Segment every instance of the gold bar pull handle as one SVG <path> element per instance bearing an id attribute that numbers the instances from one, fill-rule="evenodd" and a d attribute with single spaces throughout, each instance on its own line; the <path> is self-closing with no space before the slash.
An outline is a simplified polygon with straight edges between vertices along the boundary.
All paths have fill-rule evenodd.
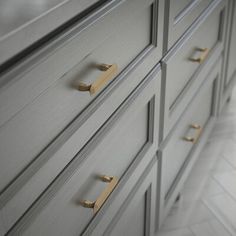
<path id="1" fill-rule="evenodd" d="M 194 143 L 195 141 L 194 137 L 186 136 L 182 139 L 185 139 L 183 140 L 189 142 Z"/>
<path id="2" fill-rule="evenodd" d="M 191 128 L 196 130 L 197 132 L 196 136 L 195 137 L 185 136 L 183 139 L 188 142 L 190 142 L 194 144 L 197 142 L 202 132 L 202 127 L 200 125 L 196 124 L 191 124 L 190 127 Z"/>
<path id="3" fill-rule="evenodd" d="M 203 61 L 204 63 L 204 61 L 208 55 L 210 50 L 207 48 L 196 48 L 196 50 L 202 52 L 200 56 L 201 57 L 195 58 L 190 58 L 190 61 L 195 62 L 197 62 L 201 64 Z"/>
<path id="4" fill-rule="evenodd" d="M 103 72 L 92 84 L 88 85 L 87 85 L 83 83 L 79 83 L 78 90 L 81 91 L 89 91 L 91 95 L 95 94 L 98 91 L 110 80 L 114 77 L 118 70 L 118 68 L 117 64 L 107 65 L 109 64 L 101 64 L 98 68 Z"/>
<path id="5" fill-rule="evenodd" d="M 117 178 L 113 176 L 108 176 L 105 175 L 100 177 L 100 179 L 104 182 L 109 183 L 104 190 L 96 200 L 94 201 L 85 200 L 81 201 L 82 206 L 86 208 L 93 208 L 94 215 L 98 210 L 99 210 L 111 193 L 116 186 L 118 182 L 118 178 Z"/>

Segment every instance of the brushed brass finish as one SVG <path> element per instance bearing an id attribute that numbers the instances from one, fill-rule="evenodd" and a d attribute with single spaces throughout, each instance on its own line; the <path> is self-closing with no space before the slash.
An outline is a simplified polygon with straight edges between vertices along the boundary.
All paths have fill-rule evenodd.
<path id="1" fill-rule="evenodd" d="M 206 58 L 208 55 L 210 50 L 207 48 L 197 48 L 196 50 L 201 52 L 203 53 L 199 56 L 201 57 L 195 58 L 190 58 L 190 61 L 199 63 L 199 64 L 203 63 Z"/>
<path id="2" fill-rule="evenodd" d="M 93 208 L 95 203 L 95 202 L 87 200 L 82 200 L 84 201 L 81 201 L 82 206 L 84 206 L 86 208 Z"/>
<path id="3" fill-rule="evenodd" d="M 191 128 L 195 129 L 197 132 L 196 136 L 194 137 L 187 136 L 183 138 L 185 141 L 190 142 L 194 144 L 197 142 L 201 134 L 202 130 L 202 129 L 201 125 L 195 124 L 191 124 L 190 127 Z"/>
<path id="4" fill-rule="evenodd" d="M 102 64 L 98 66 L 99 71 L 100 70 L 104 72 L 91 84 L 89 85 L 83 83 L 79 83 L 78 90 L 81 91 L 89 91 L 91 95 L 95 94 L 97 92 L 111 79 L 115 76 L 118 70 L 118 68 L 117 64 L 107 65 L 109 64 Z"/>
<path id="5" fill-rule="evenodd" d="M 194 129 L 201 129 L 201 126 L 198 124 L 191 124 L 190 127 Z"/>
<path id="6" fill-rule="evenodd" d="M 194 143 L 195 141 L 194 137 L 187 136 L 183 138 L 185 141 L 189 142 Z"/>
<path id="7" fill-rule="evenodd" d="M 85 200 L 81 201 L 81 205 L 86 208 L 93 208 L 94 215 L 99 210 L 109 196 L 116 186 L 118 182 L 118 178 L 117 178 L 113 176 L 108 176 L 104 175 L 99 178 L 104 182 L 109 183 L 104 190 L 96 200 L 94 201 Z"/>

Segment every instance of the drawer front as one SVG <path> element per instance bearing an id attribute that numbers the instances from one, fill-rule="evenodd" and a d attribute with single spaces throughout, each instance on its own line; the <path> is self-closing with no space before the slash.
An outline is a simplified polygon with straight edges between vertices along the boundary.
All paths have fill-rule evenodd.
<path id="1" fill-rule="evenodd" d="M 112 176 L 118 180 L 118 185 L 124 174 L 133 162 L 150 152 L 154 155 L 157 148 L 157 127 L 155 126 L 158 119 L 159 93 L 160 82 L 159 76 L 154 75 L 147 78 L 119 108 L 115 113 L 102 127 L 83 149 L 74 158 L 69 165 L 54 182 L 51 186 L 25 216 L 19 224 L 12 230 L 10 235 L 20 234 L 27 235 L 46 235 L 57 235 L 58 232 L 63 235 L 78 235 L 92 219 L 95 213 L 93 209 L 88 209 L 80 202 L 85 199 L 93 201 L 97 198 L 98 202 L 95 206 L 103 203 L 101 199 L 107 199 L 103 196 L 111 192 L 117 183 L 107 183 L 101 180 L 102 175 Z"/>
<path id="2" fill-rule="evenodd" d="M 100 121 L 106 120 L 117 107 L 141 81 L 157 62 L 161 55 L 159 44 L 161 40 L 156 30 L 159 17 L 158 11 L 162 8 L 161 1 L 145 1 L 138 0 L 137 2 L 127 1 L 115 7 L 95 21 L 72 37 L 51 55 L 47 51 L 47 58 L 33 69 L 29 70 L 23 77 L 8 83 L 3 87 L 0 93 L 0 125 L 0 146 L 2 163 L 0 171 L 5 177 L 0 180 L 0 188 L 1 192 L 10 186 L 12 181 L 40 157 L 49 144 L 53 142 L 76 117 L 81 127 L 97 109 L 105 103 L 109 104 L 103 115 L 98 115 Z M 101 89 L 96 93 L 91 95 L 89 91 L 78 91 L 79 84 L 83 83 L 96 89 L 103 81 L 106 89 Z M 100 63 L 107 63 L 114 66 L 105 70 L 101 72 Z M 80 139 L 86 141 L 89 137 L 88 131 Z M 116 72 L 116 64 L 119 68 Z M 153 30 L 149 25 L 153 25 Z M 96 86 L 92 83 L 96 81 Z M 128 13 L 132 10 L 133 14 Z M 101 81 L 97 82 L 98 77 Z M 154 42 L 158 41 L 158 45 Z"/>
<path id="3" fill-rule="evenodd" d="M 218 85 L 220 76 L 221 60 L 214 65 L 209 74 L 206 75 L 205 80 L 197 93 L 195 93 L 195 97 L 187 109 L 180 121 L 176 125 L 176 127 L 163 151 L 162 157 L 163 167 L 163 181 L 162 186 L 164 197 L 167 202 L 175 188 L 178 183 L 179 179 L 184 171 L 184 169 L 189 160 L 190 153 L 193 148 L 198 144 L 198 140 L 203 132 L 210 117 L 215 115 L 216 110 Z"/>
<path id="4" fill-rule="evenodd" d="M 136 168 L 136 173 L 142 174 L 138 179 L 138 181 L 136 177 L 134 184 L 132 178 L 132 177 L 128 179 L 121 191 L 116 195 L 114 200 L 111 205 L 107 209 L 105 214 L 100 218 L 98 223 L 92 222 L 88 227 L 84 233 L 83 236 L 87 235 L 92 236 L 108 235 L 117 236 L 125 235 L 132 236 L 155 236 L 154 232 L 156 220 L 155 218 L 157 182 L 158 167 L 158 163 L 155 156 L 148 165 L 143 172 L 139 172 Z M 132 190 L 130 186 L 134 186 Z"/>
<path id="5" fill-rule="evenodd" d="M 167 49 L 170 49 L 174 44 L 183 34 L 194 22 L 213 0 L 177 0 L 179 1 L 173 0 L 167 0 L 166 2 L 169 13 L 168 30 L 168 34 Z"/>
<path id="6" fill-rule="evenodd" d="M 88 92 L 84 93 L 80 97 L 80 111 L 84 107 L 111 81 L 119 74 L 124 71 L 127 73 L 134 69 L 138 63 L 143 65 L 137 75 L 143 70 L 147 73 L 157 62 L 161 57 L 163 14 L 163 0 L 131 1 L 122 1 L 118 0 L 107 3 L 102 7 L 86 16 L 76 24 L 71 26 L 67 31 L 63 31 L 59 36 L 42 48 L 13 68 L 9 72 L 1 73 L 0 80 L 0 126 L 1 126 L 23 108 L 34 100 L 48 89 L 54 87 L 57 82 L 64 79 L 68 72 L 74 77 L 67 82 L 67 89 L 78 90 L 78 83 L 82 82 L 88 85 L 92 84 L 103 73 L 100 69 L 100 64 L 117 64 L 118 68 L 117 73 L 110 77 L 108 81 L 100 89 L 96 94 L 91 97 Z M 142 59 L 147 59 L 147 64 L 141 63 Z"/>
<path id="7" fill-rule="evenodd" d="M 224 88 L 227 88 L 228 85 L 230 85 L 231 79 L 234 79 L 236 75 L 236 62 L 235 64 L 236 56 L 235 58 L 236 52 L 236 43 L 235 45 L 236 39 L 236 5 L 235 1 L 232 1 L 231 5 L 229 5 L 233 8 L 232 15 L 231 32 L 230 30 L 231 35 L 230 38 L 229 51 L 228 66 L 227 75 L 225 83 Z"/>
<path id="8" fill-rule="evenodd" d="M 201 83 L 203 78 L 198 75 L 211 66 L 220 55 L 223 49 L 223 42 L 224 38 L 222 34 L 225 24 L 225 9 L 226 11 L 225 1 L 216 1 L 220 4 L 215 4 L 208 9 L 207 14 L 202 17 L 202 22 L 177 48 L 177 50 L 173 50 L 164 58 L 163 63 L 165 78 L 165 86 L 166 90 L 165 97 L 165 114 L 164 112 L 165 119 L 163 139 L 168 133 L 182 113 L 191 99 L 192 94 L 197 90 Z"/>

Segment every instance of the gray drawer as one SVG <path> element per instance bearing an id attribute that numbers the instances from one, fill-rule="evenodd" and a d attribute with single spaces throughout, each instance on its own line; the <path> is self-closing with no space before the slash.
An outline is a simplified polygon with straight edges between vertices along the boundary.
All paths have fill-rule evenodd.
<path id="1" fill-rule="evenodd" d="M 231 79 L 235 77 L 236 71 L 236 62 L 235 64 L 236 58 L 236 43 L 235 45 L 236 39 L 236 4 L 233 0 L 230 6 L 231 6 L 233 10 L 232 11 L 232 16 L 231 14 L 232 19 L 231 26 L 231 32 L 229 48 L 228 68 L 227 73 L 227 77 L 225 83 L 225 87 L 229 84 Z"/>
<path id="2" fill-rule="evenodd" d="M 209 125 L 216 114 L 218 97 L 219 83 L 221 75 L 221 60 L 218 60 L 216 64 L 204 75 L 204 81 L 198 91 L 194 94 L 195 96 L 176 125 L 173 132 L 169 138 L 165 146 L 161 148 L 162 168 L 161 188 L 162 202 L 162 218 L 166 216 L 177 195 L 181 189 L 181 186 L 187 177 L 193 165 L 194 160 L 193 155 L 200 147 L 201 139 L 209 130 Z"/>
<path id="3" fill-rule="evenodd" d="M 58 231 L 62 235 L 78 235 L 90 221 L 94 215 L 93 210 L 85 208 L 81 205 L 80 201 L 84 199 L 95 200 L 104 190 L 107 184 L 99 180 L 101 175 L 115 176 L 119 181 L 130 165 L 136 160 L 141 158 L 149 153 L 153 156 L 157 150 L 158 126 L 157 128 L 159 110 L 160 80 L 159 70 L 157 67 L 138 87 L 107 121 L 95 135 L 73 159 L 60 175 L 22 219 L 16 227 L 12 230 L 10 235 L 21 234 L 20 231 L 25 231 L 22 235 L 58 235 Z M 14 214 L 13 209 L 9 207 L 3 216 Z M 18 203 L 23 200 L 18 198 Z"/>
<path id="4" fill-rule="evenodd" d="M 154 231 L 156 222 L 155 211 L 157 206 L 156 204 L 157 195 L 156 197 L 157 190 L 157 186 L 158 162 L 156 161 L 157 157 L 155 156 L 148 164 L 144 171 L 141 171 L 141 166 L 143 163 L 138 166 L 132 174 L 133 174 L 125 183 L 122 189 L 119 193 L 115 192 L 115 196 L 114 200 L 111 205 L 107 208 L 105 213 L 100 215 L 100 219 L 93 221 L 88 227 L 82 236 L 121 236 L 125 235 L 130 236 L 153 236 L 155 235 Z M 135 186 L 132 188 L 133 184 Z"/>
<path id="5" fill-rule="evenodd" d="M 174 44 L 183 34 L 193 23 L 207 7 L 214 0 L 177 0 L 179 1 L 173 0 L 167 0 L 166 2 L 166 6 L 168 13 L 169 11 L 168 26 L 168 40 L 166 40 L 166 48 L 167 50 L 171 48 Z"/>
<path id="6" fill-rule="evenodd" d="M 52 41 L 50 41 L 43 47 L 10 70 L 0 75 L 0 127 L 12 117 L 39 96 L 47 89 L 54 86 L 60 78 L 64 78 L 65 75 L 73 69 L 74 73 L 74 84 L 68 84 L 69 88 L 76 90 L 79 82 L 83 82 L 89 84 L 95 81 L 98 76 L 102 73 L 98 68 L 99 65 L 104 63 L 109 64 L 117 63 L 118 67 L 118 74 L 126 68 L 126 73 L 130 72 L 131 68 L 134 69 L 135 65 L 143 59 L 147 59 L 147 64 L 141 62 L 140 69 L 137 68 L 137 75 L 143 70 L 147 73 L 156 63 L 161 57 L 162 46 L 163 12 L 163 0 L 150 0 L 144 1 L 138 0 L 134 3 L 133 1 L 126 1 L 114 0 L 107 3 L 96 11 L 91 13 L 76 24 L 71 26 L 66 32 L 62 31 L 60 35 Z M 86 106 L 95 96 L 91 97 L 85 95 L 79 100 L 83 99 L 83 106 Z M 153 28 L 149 26 L 153 24 Z"/>
<path id="7" fill-rule="evenodd" d="M 210 7 L 204 16 L 202 16 L 200 24 L 180 43 L 172 50 L 168 54 L 162 61 L 164 72 L 165 89 L 166 89 L 164 96 L 165 96 L 164 119 L 165 123 L 164 124 L 163 139 L 164 139 L 182 113 L 191 99 L 192 95 L 199 87 L 203 78 L 198 76 L 202 70 L 205 70 L 213 64 L 220 55 L 223 49 L 223 44 L 224 38 L 223 33 L 223 29 L 225 25 L 225 14 L 226 8 L 225 1 L 216 1 Z M 207 49 L 207 51 L 201 52 L 198 49 Z"/>
<path id="8" fill-rule="evenodd" d="M 78 143 L 81 148 L 96 130 L 140 82 L 157 62 L 161 56 L 161 37 L 157 28 L 161 31 L 163 1 L 139 1 L 127 1 L 114 5 L 114 0 L 112 6 L 107 6 L 92 14 L 69 32 L 64 33 L 63 39 L 59 39 L 53 43 L 59 45 L 48 45 L 47 50 L 34 58 L 28 64 L 22 65 L 6 75 L 3 81 L 14 75 L 17 76 L 0 88 L 0 137 L 1 163 L 0 171 L 4 177 L 0 181 L 0 187 L 1 193 L 13 183 L 16 179 L 30 165 L 41 158 L 48 145 L 54 141 L 74 119 L 78 119 L 79 127 L 87 127 L 81 130 L 82 134 Z M 105 72 L 98 70 L 97 66 L 102 63 L 117 64 L 118 68 L 117 76 L 112 74 L 110 82 L 105 84 L 106 89 L 100 89 L 97 93 L 92 95 L 87 91 L 78 91 L 78 86 L 80 82 L 91 84 Z M 93 113 L 104 103 L 108 104 L 99 110 L 95 116 L 97 118 L 91 118 Z M 86 122 L 92 119 L 96 119 L 92 125 Z M 16 75 L 18 70 L 23 70 L 24 66 L 28 68 Z M 158 10 L 161 14 L 156 10 L 159 2 Z M 152 29 L 149 24 L 154 25 Z M 160 28 L 156 25 L 160 23 Z"/>
<path id="9" fill-rule="evenodd" d="M 171 188 L 171 186 L 174 182 L 190 151 L 193 147 L 195 142 L 200 134 L 201 129 L 203 128 L 207 121 L 210 116 L 211 112 L 212 99 L 213 85 L 212 85 L 206 89 L 200 92 L 198 97 L 195 100 L 190 106 L 187 113 L 176 126 L 177 129 L 171 137 L 168 143 L 163 152 L 163 170 L 164 174 L 163 178 L 165 179 L 163 186 L 166 197 Z"/>

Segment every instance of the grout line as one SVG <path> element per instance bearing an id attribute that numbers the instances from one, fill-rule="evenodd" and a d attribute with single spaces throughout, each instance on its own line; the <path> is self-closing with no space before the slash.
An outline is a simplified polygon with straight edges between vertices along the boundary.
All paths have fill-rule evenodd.
<path id="1" fill-rule="evenodd" d="M 205 200 L 204 198 L 203 203 L 214 215 L 219 222 L 222 223 L 222 224 L 225 228 L 230 234 L 231 236 L 235 236 L 236 234 L 234 227 L 227 221 L 224 218 L 220 212 L 211 206 L 210 205 L 206 199 Z M 220 195 L 226 194 L 227 193 L 224 193 Z"/>

